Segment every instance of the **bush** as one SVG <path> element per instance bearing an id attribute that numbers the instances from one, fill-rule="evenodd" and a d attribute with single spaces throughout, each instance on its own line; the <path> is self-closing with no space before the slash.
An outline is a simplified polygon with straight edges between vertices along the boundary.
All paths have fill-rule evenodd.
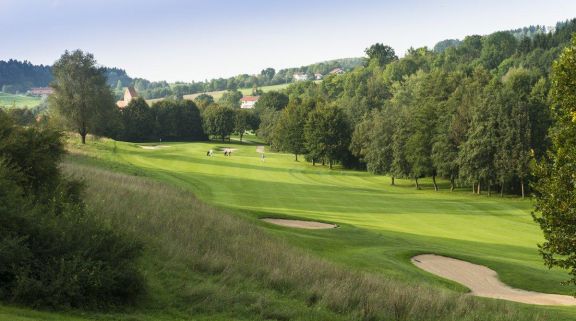
<path id="1" fill-rule="evenodd" d="M 132 303 L 144 289 L 143 280 L 137 268 L 136 261 L 142 250 L 140 243 L 122 234 L 115 232 L 92 219 L 82 200 L 83 186 L 80 182 L 63 178 L 58 166 L 63 150 L 60 134 L 49 129 L 21 128 L 13 125 L 5 114 L 0 111 L 0 193 L 0 299 L 33 306 L 98 308 L 115 305 Z"/>

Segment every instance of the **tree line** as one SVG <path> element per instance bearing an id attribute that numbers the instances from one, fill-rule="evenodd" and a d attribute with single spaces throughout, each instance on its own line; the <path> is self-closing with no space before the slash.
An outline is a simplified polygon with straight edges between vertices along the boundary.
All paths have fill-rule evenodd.
<path id="1" fill-rule="evenodd" d="M 542 159 L 550 145 L 549 129 L 553 123 L 550 108 L 549 93 L 551 85 L 550 76 L 552 63 L 569 43 L 571 34 L 576 30 L 575 20 L 562 25 L 554 32 L 519 39 L 510 32 L 499 32 L 486 36 L 470 36 L 439 51 L 433 51 L 426 48 L 411 49 L 400 60 L 391 48 L 382 44 L 376 44 L 367 49 L 368 61 L 366 65 L 344 75 L 328 77 L 318 84 L 312 82 L 293 84 L 282 94 L 289 100 L 281 109 L 271 104 L 263 104 L 257 111 L 260 118 L 259 134 L 276 149 L 302 155 L 313 163 L 341 164 L 348 167 L 364 168 L 373 173 L 389 175 L 394 185 L 394 178 L 410 178 L 419 189 L 419 179 L 431 176 L 434 187 L 438 189 L 436 177 L 450 179 L 452 190 L 458 185 L 467 185 L 476 193 L 515 193 L 525 196 L 534 177 L 531 170 L 532 163 Z"/>

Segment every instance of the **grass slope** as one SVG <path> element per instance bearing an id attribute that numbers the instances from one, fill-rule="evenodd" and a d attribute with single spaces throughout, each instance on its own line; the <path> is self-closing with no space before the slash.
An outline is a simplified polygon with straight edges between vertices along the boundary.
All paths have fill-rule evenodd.
<path id="1" fill-rule="evenodd" d="M 379 275 L 363 273 L 319 259 L 309 251 L 295 247 L 273 235 L 266 229 L 237 216 L 228 214 L 197 200 L 189 191 L 138 176 L 149 173 L 125 163 L 111 163 L 106 157 L 97 159 L 77 155 L 69 157 L 63 165 L 64 172 L 78 178 L 84 178 L 87 184 L 86 200 L 93 215 L 113 228 L 134 234 L 144 241 L 146 245 L 141 263 L 148 287 L 147 296 L 140 298 L 137 307 L 108 313 L 70 311 L 65 313 L 39 312 L 16 307 L 0 306 L 0 320 L 241 320 L 481 320 L 548 320 L 552 314 L 539 317 L 535 307 L 525 307 L 518 310 L 513 304 L 484 299 L 479 299 L 424 285 L 411 285 Z M 93 145 L 83 152 L 92 153 L 98 148 L 100 157 L 113 150 L 114 143 L 102 145 Z M 104 168 L 113 168 L 133 175 L 117 173 Z M 128 146 L 120 143 L 116 152 Z"/>
<path id="2" fill-rule="evenodd" d="M 451 193 L 444 188 L 440 193 L 431 190 L 415 191 L 409 181 L 397 180 L 399 186 L 389 186 L 389 178 L 374 176 L 361 172 L 328 169 L 302 162 L 294 162 L 292 155 L 268 153 L 265 163 L 261 161 L 254 145 L 248 144 L 212 142 L 208 143 L 172 144 L 167 148 L 146 151 L 135 144 L 103 142 L 86 147 L 78 146 L 78 150 L 95 155 L 115 167 L 137 168 L 141 173 L 192 191 L 201 199 L 222 208 L 239 213 L 290 243 L 311 251 L 341 265 L 414 283 L 422 283 L 464 292 L 463 287 L 421 271 L 408 262 L 411 256 L 422 253 L 436 253 L 486 265 L 497 271 L 504 282 L 518 288 L 543 292 L 569 294 L 571 289 L 559 284 L 568 277 L 565 271 L 545 269 L 537 252 L 537 243 L 542 241 L 541 233 L 530 217 L 531 202 L 513 198 L 473 196 L 467 190 Z M 337 223 L 342 227 L 336 230 L 306 231 L 279 227 L 257 221 L 262 217 L 283 217 L 318 220 Z M 205 156 L 206 150 L 230 147 L 239 149 L 230 157 L 224 157 L 221 152 L 211 159 Z M 576 308 L 549 308 L 548 310 L 563 311 L 576 317 Z"/>
<path id="3" fill-rule="evenodd" d="M 39 97 L 34 97 L 23 95 L 19 95 L 4 93 L 0 92 L 0 108 L 14 108 L 12 107 L 21 108 L 32 108 L 37 106 L 41 103 L 42 99 Z"/>

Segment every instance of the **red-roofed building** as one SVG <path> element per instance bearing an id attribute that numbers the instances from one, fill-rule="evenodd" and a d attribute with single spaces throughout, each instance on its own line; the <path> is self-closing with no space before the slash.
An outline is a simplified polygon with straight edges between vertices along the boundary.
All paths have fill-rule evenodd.
<path id="1" fill-rule="evenodd" d="M 119 101 L 116 103 L 119 108 L 124 108 L 129 104 L 131 100 L 138 97 L 137 93 L 133 87 L 127 87 L 124 93 L 124 99 Z"/>
<path id="2" fill-rule="evenodd" d="M 250 109 L 254 108 L 255 103 L 258 101 L 259 97 L 260 96 L 245 96 L 240 99 L 241 104 L 240 108 L 243 109 Z"/>

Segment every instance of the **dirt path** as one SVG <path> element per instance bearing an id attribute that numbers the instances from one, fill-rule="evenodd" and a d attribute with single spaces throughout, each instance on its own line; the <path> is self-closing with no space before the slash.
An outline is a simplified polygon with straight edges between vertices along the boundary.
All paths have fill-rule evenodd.
<path id="1" fill-rule="evenodd" d="M 459 283 L 471 289 L 471 294 L 476 296 L 500 299 L 535 305 L 576 305 L 576 299 L 572 296 L 534 292 L 513 288 L 503 283 L 499 280 L 496 272 L 484 266 L 475 264 L 460 260 L 431 254 L 414 256 L 411 261 L 418 267 L 431 273 Z"/>
<path id="2" fill-rule="evenodd" d="M 335 224 L 331 224 L 318 222 L 308 221 L 295 220 L 283 219 L 265 218 L 260 220 L 273 224 L 288 227 L 300 228 L 305 229 L 328 229 L 335 228 L 338 226 Z"/>

